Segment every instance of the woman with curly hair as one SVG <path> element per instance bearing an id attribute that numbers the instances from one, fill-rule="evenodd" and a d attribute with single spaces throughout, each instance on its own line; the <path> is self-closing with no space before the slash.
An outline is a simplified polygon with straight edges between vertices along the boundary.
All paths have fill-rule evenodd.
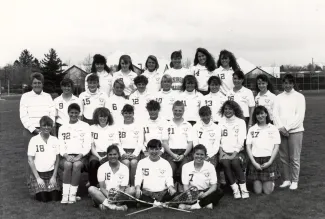
<path id="1" fill-rule="evenodd" d="M 220 113 L 222 116 L 220 123 L 221 131 L 221 142 L 219 152 L 219 156 L 221 165 L 223 166 L 226 177 L 228 180 L 233 191 L 235 199 L 244 198 L 242 199 L 249 198 L 249 193 L 246 187 L 246 181 L 244 172 L 242 166 L 242 160 L 244 159 L 244 155 L 242 152 L 244 149 L 244 142 L 246 138 L 246 125 L 243 119 L 243 115 L 242 111 L 240 107 L 236 102 L 227 100 L 220 109 Z M 239 188 L 236 182 L 235 175 L 239 183 Z"/>
<path id="2" fill-rule="evenodd" d="M 142 75 L 148 78 L 148 83 L 147 88 L 150 93 L 156 93 L 160 90 L 161 86 L 162 71 L 160 71 L 159 66 L 158 60 L 155 56 L 151 55 L 149 55 L 145 63 L 145 67 L 146 69 Z"/>
<path id="3" fill-rule="evenodd" d="M 214 70 L 216 69 L 216 65 L 213 57 L 206 49 L 202 48 L 197 48 L 194 60 L 194 66 L 192 66 L 190 70 L 191 72 L 196 78 L 198 82 L 198 91 L 202 93 L 204 95 L 208 94 L 208 85 L 207 83 L 209 78 L 213 75 L 214 75 Z"/>
<path id="4" fill-rule="evenodd" d="M 235 71 L 240 70 L 240 68 L 233 53 L 230 53 L 232 52 L 226 50 L 222 50 L 219 55 L 219 58 L 217 62 L 217 68 L 215 72 L 220 78 L 222 81 L 221 92 L 225 94 L 234 87 L 232 79 L 232 76 Z"/>

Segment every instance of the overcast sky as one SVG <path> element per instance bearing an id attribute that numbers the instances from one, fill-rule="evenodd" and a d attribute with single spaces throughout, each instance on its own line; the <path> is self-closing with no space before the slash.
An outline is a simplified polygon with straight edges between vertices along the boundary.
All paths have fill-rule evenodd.
<path id="1" fill-rule="evenodd" d="M 316 62 L 325 62 L 325 1 L 321 0 L 234 0 L 230 1 L 210 0 L 83 0 L 12 0 L 8 1 L 0 0 L 1 11 L 0 16 L 0 66 L 13 62 L 17 59 L 23 49 L 28 49 L 39 61 L 50 48 L 54 48 L 63 61 L 70 60 L 71 64 L 78 64 L 89 54 L 101 53 L 106 56 L 118 50 L 128 53 L 136 53 L 142 56 L 153 54 L 159 57 L 169 59 L 172 51 L 183 49 L 183 56 L 193 60 L 196 47 L 204 47 L 217 57 L 221 49 L 227 49 L 257 65 L 308 64 L 313 57 Z"/>

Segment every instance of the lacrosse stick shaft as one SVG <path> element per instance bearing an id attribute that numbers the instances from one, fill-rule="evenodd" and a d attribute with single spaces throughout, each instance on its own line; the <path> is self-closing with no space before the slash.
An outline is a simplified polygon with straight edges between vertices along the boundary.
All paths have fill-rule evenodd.
<path id="1" fill-rule="evenodd" d="M 159 206 L 151 206 L 151 207 L 137 211 L 126 215 L 127 216 L 133 215 L 138 213 L 146 211 L 157 207 Z"/>

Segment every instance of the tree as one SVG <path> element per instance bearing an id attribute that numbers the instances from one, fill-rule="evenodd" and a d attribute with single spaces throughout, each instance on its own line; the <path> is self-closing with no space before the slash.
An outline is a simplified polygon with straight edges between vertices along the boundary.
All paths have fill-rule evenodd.
<path id="1" fill-rule="evenodd" d="M 23 66 L 31 66 L 34 58 L 32 54 L 26 49 L 22 51 L 19 58 L 19 63 Z"/>
<path id="2" fill-rule="evenodd" d="M 92 72 L 91 71 L 92 63 L 92 59 L 93 59 L 91 54 L 88 54 L 80 64 L 80 65 L 84 66 L 84 70 L 88 73 Z"/>

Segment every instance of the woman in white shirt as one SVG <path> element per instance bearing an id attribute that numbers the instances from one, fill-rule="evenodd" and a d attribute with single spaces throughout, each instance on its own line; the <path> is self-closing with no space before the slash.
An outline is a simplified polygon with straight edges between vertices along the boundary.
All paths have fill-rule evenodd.
<path id="1" fill-rule="evenodd" d="M 213 74 L 214 76 L 214 72 L 216 69 L 216 65 L 213 57 L 206 49 L 202 48 L 197 48 L 195 55 L 194 61 L 194 65 L 190 68 L 191 73 L 195 76 L 198 82 L 198 91 L 202 93 L 204 95 L 208 94 L 208 80 Z"/>
<path id="2" fill-rule="evenodd" d="M 147 88 L 150 93 L 154 94 L 158 92 L 160 90 L 161 86 L 162 71 L 160 71 L 159 66 L 158 60 L 155 56 L 151 55 L 147 58 L 145 65 L 146 69 L 142 75 L 143 75 L 148 78 L 148 83 Z"/>
<path id="3" fill-rule="evenodd" d="M 244 142 L 246 138 L 246 126 L 240 106 L 236 102 L 227 100 L 223 105 L 220 110 L 222 118 L 219 124 L 221 128 L 221 142 L 219 152 L 220 162 L 224 169 L 225 174 L 229 182 L 234 194 L 234 199 L 244 198 L 242 199 L 249 198 L 249 193 L 246 187 L 246 181 L 244 172 L 243 167 L 243 163 L 245 156 L 243 152 L 244 148 Z M 239 188 L 236 182 L 236 177 L 239 183 Z"/>
<path id="4" fill-rule="evenodd" d="M 305 116 L 306 104 L 305 97 L 294 89 L 295 81 L 294 76 L 290 74 L 286 74 L 282 80 L 283 82 L 284 91 L 275 98 L 274 113 L 274 122 L 280 132 L 281 136 L 281 145 L 279 151 L 281 161 L 283 165 L 283 171 L 282 175 L 284 179 L 283 183 L 280 187 L 282 188 L 290 186 L 290 190 L 294 190 L 298 188 L 299 175 L 300 169 L 300 157 L 302 146 L 303 134 L 304 128 L 303 124 Z"/>
<path id="5" fill-rule="evenodd" d="M 248 167 L 248 179 L 254 181 L 254 192 L 260 195 L 263 191 L 266 194 L 271 194 L 274 189 L 274 181 L 279 177 L 279 173 L 277 168 L 277 164 L 275 161 L 279 148 L 280 141 L 280 136 L 279 132 L 275 126 L 271 124 L 270 116 L 267 109 L 263 106 L 259 106 L 255 108 L 253 115 L 253 122 L 254 126 L 249 129 L 246 142 L 247 153 L 250 160 L 251 161 Z"/>

